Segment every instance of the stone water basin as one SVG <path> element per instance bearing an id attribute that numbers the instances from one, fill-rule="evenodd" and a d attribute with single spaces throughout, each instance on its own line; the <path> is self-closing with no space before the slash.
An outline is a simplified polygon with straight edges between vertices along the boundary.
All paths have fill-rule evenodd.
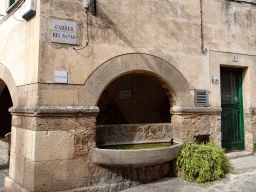
<path id="1" fill-rule="evenodd" d="M 150 149 L 134 149 L 130 150 L 110 149 L 92 148 L 92 161 L 97 164 L 102 165 L 113 166 L 134 167 L 146 166 L 160 164 L 175 159 L 179 152 L 182 148 L 184 144 L 184 143 L 179 141 L 173 140 L 176 144 L 169 147 L 156 148 Z"/>

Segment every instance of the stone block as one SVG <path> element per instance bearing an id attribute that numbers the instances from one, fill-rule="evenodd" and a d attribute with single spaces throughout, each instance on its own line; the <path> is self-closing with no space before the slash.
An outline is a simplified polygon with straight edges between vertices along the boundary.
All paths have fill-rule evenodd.
<path id="1" fill-rule="evenodd" d="M 20 128 L 15 128 L 17 127 L 12 126 L 12 130 L 11 135 L 12 133 L 11 144 L 11 152 L 15 153 L 21 156 L 27 157 L 32 159 L 34 155 L 33 150 L 34 152 L 34 146 L 33 141 L 35 141 L 35 132 L 28 130 Z"/>
<path id="2" fill-rule="evenodd" d="M 25 161 L 25 181 L 24 185 L 26 189 L 27 188 L 31 191 L 51 191 L 66 190 L 78 187 L 86 186 L 88 185 L 89 177 L 88 167 L 89 159 L 73 159 L 71 160 L 62 160 L 44 161 L 36 162 L 28 160 Z"/>
<path id="3" fill-rule="evenodd" d="M 33 116 L 20 116 L 13 114 L 12 117 L 12 126 L 19 128 L 34 130 L 36 130 L 36 124 L 37 118 Z"/>
<path id="4" fill-rule="evenodd" d="M 245 132 L 245 150 L 249 152 L 253 152 L 254 150 L 253 136 L 250 132 L 246 131 Z"/>
<path id="5" fill-rule="evenodd" d="M 10 161 L 9 174 L 10 178 L 11 178 L 16 181 L 16 182 L 22 186 L 23 186 L 24 178 L 24 163 L 25 159 L 24 157 L 17 154 L 13 152 L 11 152 L 10 155 Z"/>
<path id="6" fill-rule="evenodd" d="M 12 126 L 19 128 L 28 129 L 36 131 L 53 131 L 60 130 L 71 131 L 77 128 L 82 127 L 87 127 L 88 131 L 94 130 L 89 128 L 96 122 L 96 117 L 95 115 L 83 116 L 64 116 L 66 115 L 58 116 L 42 116 L 38 117 L 32 116 L 24 116 L 14 115 L 16 114 L 12 115 Z"/>
<path id="7" fill-rule="evenodd" d="M 59 159 L 69 159 L 73 158 L 74 154 L 74 135 L 72 132 L 64 131 L 35 131 L 13 127 L 12 128 L 12 144 L 11 151 L 16 153 L 29 159 L 33 161 L 39 161 Z"/>
<path id="8" fill-rule="evenodd" d="M 46 116 L 42 117 L 38 117 L 36 120 L 35 130 L 40 131 L 54 131 L 58 130 L 69 131 L 75 130 L 78 125 L 75 117 L 53 117 Z"/>
<path id="9" fill-rule="evenodd" d="M 15 182 L 12 178 L 8 177 L 5 178 L 4 187 L 4 191 L 7 192 L 31 192 L 19 184 Z"/>
<path id="10" fill-rule="evenodd" d="M 78 106 L 78 90 L 41 90 L 43 91 L 39 91 L 39 99 L 38 104 L 44 106 L 44 105 L 53 106 L 62 106 L 60 105 L 67 106 Z"/>
<path id="11" fill-rule="evenodd" d="M 30 160 L 38 161 L 68 159 L 70 159 L 74 157 L 74 134 L 70 132 L 66 131 L 38 131 L 36 132 L 35 133 L 35 152 L 34 150 L 35 156 Z M 26 147 L 29 148 L 29 146 Z"/>

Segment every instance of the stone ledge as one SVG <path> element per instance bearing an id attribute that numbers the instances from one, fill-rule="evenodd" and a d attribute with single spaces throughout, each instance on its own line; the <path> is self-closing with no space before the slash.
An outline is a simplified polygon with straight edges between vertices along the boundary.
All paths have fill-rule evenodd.
<path id="1" fill-rule="evenodd" d="M 201 107 L 175 107 L 170 110 L 170 113 L 174 115 L 180 115 L 197 114 L 221 114 L 222 110 L 221 108 L 217 108 Z"/>
<path id="2" fill-rule="evenodd" d="M 96 106 L 14 106 L 10 108 L 9 107 L 9 112 L 16 115 L 20 115 L 39 116 L 84 116 L 90 114 L 98 114 L 99 112 L 99 108 Z"/>

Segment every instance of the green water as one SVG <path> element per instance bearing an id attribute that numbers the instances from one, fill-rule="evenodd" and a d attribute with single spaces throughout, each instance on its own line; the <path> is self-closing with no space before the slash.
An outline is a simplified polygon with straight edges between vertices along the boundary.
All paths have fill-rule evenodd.
<path id="1" fill-rule="evenodd" d="M 105 146 L 101 146 L 98 148 L 107 149 L 118 149 L 122 150 L 139 149 L 150 149 L 155 148 L 168 147 L 173 145 L 171 143 L 170 142 L 166 142 L 164 143 L 152 143 L 140 144 L 136 144 L 120 145 L 113 145 Z M 174 145 L 178 143 L 176 143 L 174 141 L 173 146 Z"/>

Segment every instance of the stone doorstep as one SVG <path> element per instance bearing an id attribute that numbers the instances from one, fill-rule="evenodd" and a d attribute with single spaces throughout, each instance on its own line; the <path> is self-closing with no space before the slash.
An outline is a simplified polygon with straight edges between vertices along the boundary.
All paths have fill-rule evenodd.
<path id="1" fill-rule="evenodd" d="M 234 159 L 248 156 L 255 154 L 253 152 L 239 151 L 237 152 L 229 152 L 225 153 L 229 160 L 230 159 Z"/>

